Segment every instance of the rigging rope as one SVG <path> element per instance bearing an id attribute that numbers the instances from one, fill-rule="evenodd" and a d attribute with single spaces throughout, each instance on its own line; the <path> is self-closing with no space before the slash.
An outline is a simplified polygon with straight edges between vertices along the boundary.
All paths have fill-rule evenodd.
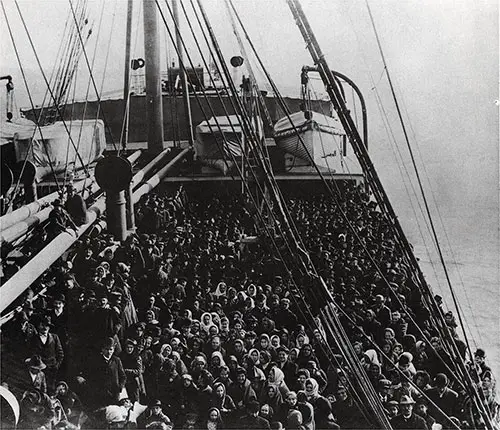
<path id="1" fill-rule="evenodd" d="M 22 13 L 19 6 L 18 0 L 15 0 L 15 4 L 19 15 L 21 19 L 23 26 L 28 37 L 30 44 L 35 56 L 38 65 L 45 83 L 50 93 L 53 100 L 55 101 L 54 94 L 50 87 L 45 73 L 41 65 L 40 60 L 37 53 L 32 40 L 30 33 L 28 29 Z M 73 147 L 75 148 L 75 145 L 71 136 L 66 123 L 63 119 L 62 122 L 67 134 L 69 135 L 70 141 Z M 87 168 L 80 155 L 79 160 L 81 164 L 83 169 L 87 172 Z M 60 109 L 56 104 L 56 109 L 60 115 Z"/>
<path id="2" fill-rule="evenodd" d="M 367 0 L 365 1 L 376 38 L 377 43 L 382 59 L 389 84 L 404 136 L 412 162 L 426 211 L 427 215 L 441 263 L 443 267 L 447 282 L 450 289 L 463 332 L 464 338 L 471 357 L 473 357 L 472 351 L 469 344 L 467 335 L 465 331 L 462 317 L 458 307 L 457 300 L 451 282 L 439 241 L 425 193 L 420 175 L 409 139 L 406 127 L 395 91 L 380 40 L 375 24 L 371 9 Z"/>
<path id="3" fill-rule="evenodd" d="M 36 108 L 35 107 L 31 93 L 27 81 L 26 75 L 19 54 L 12 31 L 9 20 L 7 16 L 3 1 L 1 1 L 2 10 L 4 15 L 9 33 L 10 38 L 12 42 L 16 57 L 23 79 L 24 84 L 29 98 L 32 109 Z M 35 131 L 37 127 L 38 128 L 42 142 L 42 145 L 49 161 L 51 171 L 54 177 L 55 182 L 58 189 L 60 188 L 50 157 L 43 135 L 41 127 L 37 120 Z M 20 183 L 22 173 L 24 172 L 25 167 L 29 157 L 26 156 L 21 170 L 21 174 L 15 189 L 17 189 Z M 30 144 L 27 155 L 32 149 L 34 140 L 32 137 Z"/>
<path id="4" fill-rule="evenodd" d="M 98 105 L 101 106 L 101 99 L 100 94 L 97 88 L 91 67 L 89 61 L 82 37 L 79 27 L 77 30 L 78 36 L 85 60 L 89 73 L 90 77 L 97 99 Z M 102 111 L 103 120 L 106 127 L 108 131 L 110 139 L 115 151 L 117 151 L 117 147 L 115 142 L 113 138 L 112 132 L 106 119 L 104 111 Z M 70 5 L 74 21 L 76 22 L 76 18 L 75 11 L 73 5 L 72 0 L 68 0 Z M 16 2 L 19 0 L 15 0 Z"/>
<path id="5" fill-rule="evenodd" d="M 233 6 L 233 9 L 238 20 L 254 53 L 272 88 L 276 96 L 280 102 L 282 108 L 286 114 L 295 131 L 299 137 L 313 166 L 315 166 L 316 170 L 332 197 L 335 198 L 334 193 L 324 178 L 323 174 L 316 165 L 305 145 L 302 138 L 293 124 L 287 107 L 279 93 L 279 91 L 266 70 L 246 31 L 242 22 Z M 390 285 L 384 274 L 380 269 L 369 252 L 365 248 L 365 251 L 380 275 L 386 284 Z M 420 328 L 418 324 L 410 317 L 411 321 L 419 331 L 422 336 L 429 344 L 432 350 L 436 352 L 434 348 Z M 355 230 L 343 211 L 342 215 L 348 224 L 351 230 L 359 241 L 356 230 Z M 395 291 L 389 286 L 389 291 L 391 291 L 402 308 L 405 308 Z M 457 379 L 457 383 L 461 384 L 460 379 Z M 451 362 L 455 365 L 455 362 L 452 358 Z M 450 370 L 446 363 L 443 364 Z M 450 373 L 454 375 L 454 371 Z M 336 186 L 338 185 L 334 182 Z M 362 246 L 364 246 L 361 241 Z"/>
<path id="6" fill-rule="evenodd" d="M 360 144 L 360 138 L 342 101 L 335 81 L 332 76 L 310 26 L 302 10 L 300 3 L 296 0 L 287 0 L 290 7 L 305 41 L 307 42 L 307 47 L 319 69 L 324 80 L 331 98 L 335 104 L 339 111 L 340 118 L 346 131 L 348 130 L 352 137 L 352 143 L 360 161 L 364 167 L 366 173 L 374 186 L 374 190 L 381 208 L 390 221 L 396 234 L 396 237 L 401 243 L 408 259 L 412 264 L 413 268 L 420 279 L 421 286 L 429 290 L 429 286 L 427 285 L 413 255 L 406 238 L 402 232 L 399 222 L 392 208 L 382 187 L 379 178 L 374 170 L 370 159 Z M 457 365 L 466 381 L 475 401 L 477 401 L 479 396 L 468 372 L 462 360 L 458 360 Z M 444 324 L 443 328 L 448 334 L 452 349 L 459 358 L 459 354 L 457 345 L 451 337 L 448 327 Z M 437 316 L 442 316 L 433 296 L 430 294 L 427 298 L 434 307 Z M 488 417 L 488 413 L 485 410 L 484 404 L 479 400 L 479 405 L 478 409 L 484 417 Z"/>
<path id="7" fill-rule="evenodd" d="M 81 122 L 79 133 L 77 145 L 77 152 L 80 146 L 83 129 L 84 122 L 88 105 L 88 96 L 90 89 L 90 78 L 87 82 L 87 86 L 83 111 L 82 118 L 82 124 Z M 104 8 L 105 2 L 103 2 L 102 5 L 98 27 L 94 49 L 94 55 L 93 53 L 92 63 L 91 67 L 93 68 L 97 52 L 97 48 L 100 35 L 101 29 L 104 13 Z M 89 152 L 93 154 L 93 149 L 95 138 L 95 132 L 92 135 L 91 144 Z M 84 185 L 82 189 L 82 197 L 84 193 L 87 177 L 85 177 L 84 181 Z M 98 107 L 98 111 L 96 115 L 96 120 L 99 116 L 99 105 Z M 73 108 L 75 101 L 75 97 L 73 97 Z M 76 164 L 76 153 L 75 158 L 73 164 Z M 95 125 L 93 129 L 95 130 Z"/>
<path id="8" fill-rule="evenodd" d="M 284 210 L 279 199 L 276 199 L 276 202 L 279 208 L 283 215 L 283 221 L 285 224 L 287 232 L 290 232 L 292 227 L 288 222 L 287 218 L 283 211 Z M 306 273 L 310 267 L 310 260 L 306 260 L 308 261 L 304 264 L 304 268 Z M 202 5 L 198 1 L 198 4 L 203 15 L 206 21 L 206 15 L 204 13 Z M 213 33 L 211 37 L 220 58 L 220 52 L 217 48 L 216 42 L 213 38 Z M 211 28 L 207 22 L 206 23 L 210 33 Z M 230 80 L 230 87 L 234 92 L 234 86 L 232 86 Z M 221 63 L 224 67 L 224 63 L 221 59 Z M 301 249 L 297 247 L 297 251 L 301 251 Z M 271 183 L 271 189 L 273 188 L 273 184 Z M 383 417 L 382 416 L 382 420 L 387 418 Z M 273 174 L 272 174 L 266 177 L 268 178 Z M 267 166 L 263 165 L 264 169 Z M 228 75 L 227 71 L 225 75 Z M 245 117 L 242 118 L 245 120 Z M 245 124 L 242 125 L 245 127 Z M 305 255 L 306 256 L 305 252 L 303 251 Z M 249 130 L 245 130 L 246 132 Z"/>

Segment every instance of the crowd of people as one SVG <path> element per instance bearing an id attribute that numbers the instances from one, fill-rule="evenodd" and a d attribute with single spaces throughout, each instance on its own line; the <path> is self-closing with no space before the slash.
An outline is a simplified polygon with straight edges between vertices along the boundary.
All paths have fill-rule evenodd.
<path id="1" fill-rule="evenodd" d="M 237 191 L 207 187 L 200 190 L 179 190 L 174 197 L 164 192 L 148 193 L 136 206 L 137 232 L 119 244 L 108 234 L 85 238 L 42 277 L 48 292 L 33 299 L 33 291 L 28 292 L 22 311 L 2 329 L 2 384 L 18 398 L 21 410 L 20 428 L 55 428 L 242 429 L 331 429 L 372 428 L 348 381 L 354 377 L 341 358 L 332 361 L 325 347 L 325 333 L 312 322 L 298 299 L 298 288 L 279 261 L 260 241 L 252 211 Z M 345 183 L 339 205 L 323 194 L 303 188 L 286 194 L 287 204 L 313 263 L 339 306 L 344 310 L 343 325 L 394 429 L 419 428 L 475 428 L 479 418 L 471 413 L 470 400 L 457 377 L 431 319 L 388 226 L 363 187 Z M 456 337 L 458 348 L 492 414 L 499 413 L 495 397 L 495 382 L 481 348 L 468 358 L 464 343 Z M 450 331 L 456 336 L 454 314 L 443 312 Z"/>

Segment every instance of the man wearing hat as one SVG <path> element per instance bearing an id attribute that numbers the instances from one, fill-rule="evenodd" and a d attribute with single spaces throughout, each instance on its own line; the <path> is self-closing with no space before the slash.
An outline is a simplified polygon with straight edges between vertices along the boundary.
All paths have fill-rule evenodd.
<path id="1" fill-rule="evenodd" d="M 61 341 L 57 335 L 49 332 L 52 326 L 51 318 L 47 316 L 41 316 L 36 323 L 37 334 L 30 339 L 29 350 L 32 354 L 41 356 L 40 357 L 46 365 L 45 375 L 46 374 L 48 386 L 53 388 L 53 385 L 57 379 L 57 373 L 64 359 L 64 353 Z"/>
<path id="2" fill-rule="evenodd" d="M 375 296 L 375 304 L 373 308 L 376 318 L 381 324 L 383 328 L 389 327 L 392 322 L 392 315 L 391 311 L 385 303 L 385 299 L 383 295 L 379 294 Z"/>
<path id="3" fill-rule="evenodd" d="M 297 323 L 297 318 L 295 314 L 290 310 L 290 299 L 286 298 L 281 298 L 280 303 L 280 307 L 276 314 L 275 321 L 277 328 L 285 328 L 291 331 L 296 327 Z"/>
<path id="4" fill-rule="evenodd" d="M 395 400 L 389 400 L 385 405 L 385 409 L 387 413 L 389 418 L 391 419 L 398 415 L 399 411 L 399 403 Z"/>
<path id="5" fill-rule="evenodd" d="M 378 393 L 380 400 L 384 405 L 391 400 L 392 400 L 392 397 L 390 393 L 391 381 L 387 379 L 380 379 L 378 382 Z"/>
<path id="6" fill-rule="evenodd" d="M 39 391 L 43 393 L 47 393 L 47 384 L 44 372 L 42 371 L 47 368 L 45 364 L 39 355 L 35 355 L 31 357 L 26 359 L 25 363 L 28 369 L 28 374 L 22 375 L 24 376 L 23 391 L 31 391 L 34 389 Z"/>
<path id="7" fill-rule="evenodd" d="M 401 413 L 390 420 L 391 424 L 394 429 L 418 429 L 429 430 L 428 426 L 423 418 L 413 412 L 413 407 L 415 403 L 413 399 L 410 396 L 402 395 L 399 404 Z"/>
<path id="8" fill-rule="evenodd" d="M 67 195 L 66 199 L 65 208 L 67 212 L 73 221 L 77 225 L 75 226 L 80 226 L 88 222 L 87 209 L 85 202 L 83 198 L 80 194 L 76 193 L 76 190 L 73 184 L 67 184 Z"/>
<path id="9" fill-rule="evenodd" d="M 49 314 L 53 326 L 52 330 L 54 334 L 57 334 L 64 348 L 67 346 L 68 338 L 68 331 L 67 333 L 68 322 L 67 313 L 65 309 L 66 299 L 65 295 L 63 293 L 59 293 L 53 297 L 53 309 Z"/>
<path id="10" fill-rule="evenodd" d="M 132 403 L 139 400 L 140 393 L 145 391 L 143 376 L 143 369 L 142 360 L 137 350 L 137 340 L 129 338 L 125 341 L 124 349 L 120 355 L 120 357 L 127 379 L 125 387 Z"/>
<path id="11" fill-rule="evenodd" d="M 257 429 L 262 430 L 271 428 L 268 420 L 259 416 L 260 406 L 259 402 L 257 400 L 253 400 L 248 402 L 246 409 L 247 411 L 247 415 L 243 416 L 239 422 L 239 427 L 242 429 Z"/>
<path id="12" fill-rule="evenodd" d="M 236 380 L 229 386 L 228 390 L 228 394 L 233 400 L 239 412 L 243 412 L 246 405 L 251 401 L 257 398 L 256 394 L 251 385 L 251 382 L 247 379 L 246 374 L 246 370 L 242 367 L 238 367 L 236 370 Z"/>
<path id="13" fill-rule="evenodd" d="M 115 349 L 115 343 L 114 338 L 110 337 L 105 339 L 102 344 L 101 351 L 93 359 L 89 360 L 86 374 L 86 379 L 88 383 L 89 394 L 88 403 L 96 409 L 102 407 L 112 404 L 117 404 L 119 400 L 119 396 L 125 385 L 127 378 L 120 358 L 114 355 Z M 85 382 L 84 378 L 81 382 Z"/>
<path id="14" fill-rule="evenodd" d="M 473 365 L 475 366 L 478 376 L 482 380 L 488 377 L 492 380 L 491 368 L 487 366 L 485 361 L 486 359 L 486 354 L 484 350 L 479 347 L 474 354 L 474 361 Z M 472 372 L 472 376 L 477 379 L 475 372 Z"/>
<path id="15" fill-rule="evenodd" d="M 454 391 L 448 388 L 449 380 L 445 373 L 438 373 L 434 380 L 434 386 L 426 392 L 428 398 L 434 403 L 429 405 L 429 413 L 435 418 L 437 422 L 444 425 L 450 422 L 448 418 L 454 416 L 457 411 L 458 403 L 458 394 Z M 433 404 L 435 404 L 441 411 L 438 410 Z"/>
<path id="16" fill-rule="evenodd" d="M 436 422 L 434 418 L 428 414 L 428 401 L 425 397 L 421 397 L 416 400 L 415 407 L 415 413 L 420 416 L 425 420 L 427 425 L 430 430 L 435 422 Z"/>
<path id="17" fill-rule="evenodd" d="M 150 424 L 158 422 L 166 424 L 168 426 L 172 427 L 173 424 L 169 417 L 162 412 L 162 402 L 156 398 L 150 405 L 145 415 L 144 427 L 141 424 L 140 428 L 147 428 Z"/>

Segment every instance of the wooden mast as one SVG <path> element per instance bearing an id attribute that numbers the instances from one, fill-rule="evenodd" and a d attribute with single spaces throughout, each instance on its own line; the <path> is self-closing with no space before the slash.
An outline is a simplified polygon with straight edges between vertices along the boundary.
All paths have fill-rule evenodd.
<path id="1" fill-rule="evenodd" d="M 189 135 L 188 133 L 189 146 L 193 146 L 194 140 L 190 102 L 188 80 L 183 59 L 183 47 L 182 38 L 180 32 L 180 24 L 178 12 L 178 0 L 172 0 L 172 10 L 175 26 L 176 41 L 178 53 L 179 69 L 179 75 L 183 93 L 185 117 L 187 122 Z"/>
<path id="2" fill-rule="evenodd" d="M 130 61 L 131 51 L 130 53 L 131 41 L 132 24 L 133 8 L 133 0 L 128 0 L 127 9 L 126 39 L 125 57 L 124 78 L 124 89 L 123 93 L 124 105 L 125 132 L 123 134 L 121 143 L 124 148 L 128 140 L 129 108 L 129 99 L 130 77 L 130 68 L 131 66 Z"/>
<path id="3" fill-rule="evenodd" d="M 163 149 L 163 114 L 160 67 L 160 50 L 157 3 L 153 0 L 143 0 L 144 26 L 145 65 L 146 71 L 146 107 L 148 126 L 148 150 L 154 154 L 160 153 Z"/>

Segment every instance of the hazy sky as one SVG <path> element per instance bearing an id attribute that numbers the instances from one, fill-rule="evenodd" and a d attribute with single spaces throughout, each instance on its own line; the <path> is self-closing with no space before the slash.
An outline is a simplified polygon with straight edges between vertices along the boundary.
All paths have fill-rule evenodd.
<path id="1" fill-rule="evenodd" d="M 485 161 L 493 165 L 498 161 L 498 108 L 493 102 L 498 99 L 499 53 L 498 0 L 369 0 L 397 93 L 409 119 L 412 141 L 417 152 L 431 172 L 431 185 L 443 202 L 478 207 L 498 207 L 498 169 L 484 167 Z M 303 6 L 331 68 L 350 76 L 365 94 L 368 105 L 371 151 L 382 176 L 392 178 L 395 162 L 392 146 L 376 101 L 376 95 L 383 100 L 390 124 L 398 140 L 401 134 L 364 0 L 303 0 Z M 263 60 L 275 81 L 285 94 L 298 95 L 300 82 L 299 75 L 301 66 L 312 62 L 285 0 L 235 0 L 238 10 Z M 101 87 L 107 51 L 109 56 L 104 83 L 104 95 L 122 88 L 126 13 L 126 0 L 89 1 L 88 16 L 94 30 L 87 47 L 92 61 L 101 9 L 104 17 L 100 32 L 94 69 L 97 83 Z M 50 74 L 69 13 L 69 0 L 19 0 L 20 6 L 45 71 Z M 36 103 L 40 103 L 45 87 L 12 0 L 4 0 L 23 64 L 27 72 Z M 226 14 L 223 0 L 213 0 L 204 2 L 227 59 L 239 51 Z M 2 73 L 13 73 L 17 85 L 18 103 L 23 106 L 29 106 L 4 20 L 1 15 L 0 38 Z M 141 1 L 135 1 L 133 57 L 143 57 Z M 82 59 L 78 75 L 77 97 L 83 98 L 88 80 L 87 67 Z M 316 80 L 313 87 L 321 93 L 322 85 Z M 162 29 L 162 46 L 165 46 L 166 32 Z M 407 152 L 402 145 L 403 159 L 408 162 Z M 462 202 L 458 198 L 464 194 L 470 197 Z M 190 10 L 189 1 L 184 0 L 185 7 Z M 459 177 L 452 174 L 458 170 L 462 171 Z M 196 63 L 200 57 L 193 53 Z M 188 36 L 186 42 L 193 45 Z"/>
<path id="2" fill-rule="evenodd" d="M 432 201 L 437 201 L 452 241 L 462 251 L 461 258 L 469 262 L 488 263 L 490 272 L 481 282 L 493 286 L 493 292 L 498 292 L 499 111 L 494 102 L 499 99 L 499 9 L 497 0 L 369 0 L 392 78 L 407 118 L 412 142 L 434 213 L 438 212 Z M 393 132 L 399 142 L 403 165 L 410 168 L 408 152 L 404 144 L 364 0 L 302 0 L 303 6 L 331 68 L 350 76 L 364 92 L 368 105 L 371 154 L 383 182 L 412 240 L 419 243 L 413 221 L 417 216 L 412 212 L 393 146 L 376 102 L 376 94 L 382 100 Z M 285 0 L 234 0 L 260 55 L 278 86 L 288 95 L 298 95 L 301 66 L 312 62 Z M 65 0 L 20 0 L 19 3 L 45 70 L 50 74 L 69 11 L 69 3 Z M 110 53 L 104 87 L 105 92 L 122 88 L 126 10 L 126 0 L 106 0 L 94 71 L 99 86 L 102 79 L 108 43 Z M 3 0 L 26 72 L 37 103 L 41 103 L 44 85 L 12 0 Z M 16 81 L 18 104 L 27 107 L 28 103 L 3 15 L 0 15 L 1 74 L 11 73 Z M 211 0 L 204 3 L 227 58 L 239 53 L 221 0 Z M 95 29 L 88 45 L 91 59 L 94 49 L 102 1 L 89 1 L 89 19 Z M 135 17 L 133 41 L 134 57 L 143 57 L 143 44 L 140 27 L 142 17 Z M 78 74 L 80 98 L 85 91 L 88 74 L 83 60 Z M 498 308 L 498 293 L 493 302 L 493 316 Z M 314 89 L 322 91 L 320 83 L 314 80 Z M 142 1 L 136 1 L 135 8 L 139 11 Z M 189 1 L 183 1 L 189 10 Z"/>

